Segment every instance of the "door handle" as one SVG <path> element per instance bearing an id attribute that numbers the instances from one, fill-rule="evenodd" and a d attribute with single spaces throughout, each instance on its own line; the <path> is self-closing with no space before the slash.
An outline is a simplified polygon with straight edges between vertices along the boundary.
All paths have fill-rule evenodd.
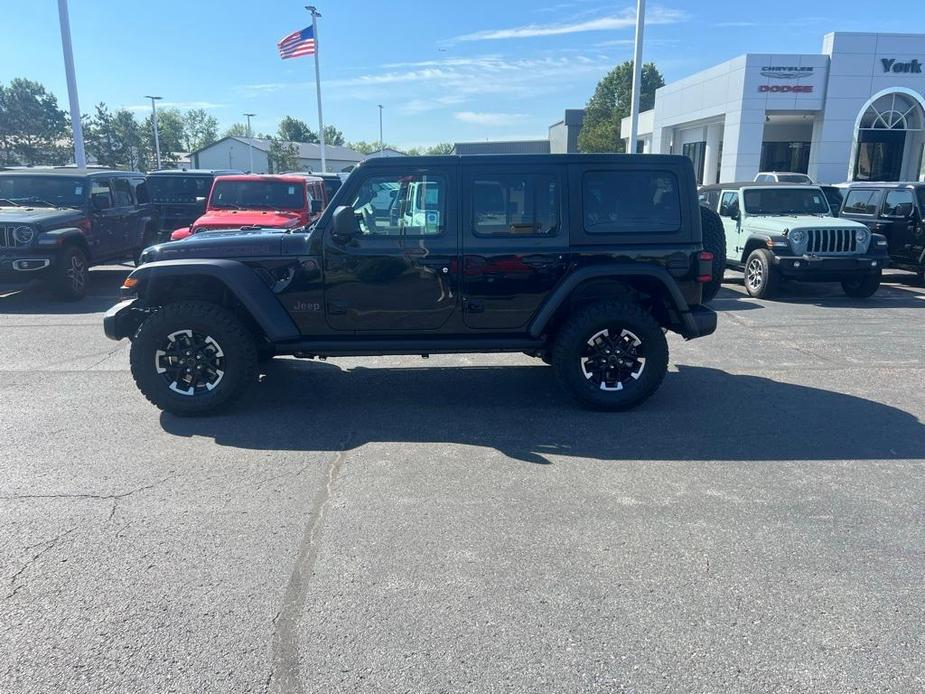
<path id="1" fill-rule="evenodd" d="M 406 249 L 402 252 L 406 256 L 420 257 L 428 255 L 427 249 L 417 248 L 412 249 Z"/>

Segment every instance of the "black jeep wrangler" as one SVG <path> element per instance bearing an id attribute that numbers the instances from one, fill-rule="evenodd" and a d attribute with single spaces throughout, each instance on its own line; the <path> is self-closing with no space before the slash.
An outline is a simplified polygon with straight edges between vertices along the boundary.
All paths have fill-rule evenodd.
<path id="1" fill-rule="evenodd" d="M 144 248 L 155 242 L 159 225 L 156 210 L 149 203 L 144 174 L 131 172 L 61 167 L 40 169 L 0 170 L 0 282 L 25 283 L 38 278 L 48 280 L 57 297 L 66 300 L 80 299 L 85 295 L 88 269 L 91 265 L 131 258 L 137 260 Z"/>
<path id="2" fill-rule="evenodd" d="M 171 232 L 184 227 L 189 227 L 206 211 L 206 203 L 216 176 L 244 173 L 238 170 L 188 169 L 167 169 L 147 173 L 147 182 L 152 203 L 157 207 L 161 224 L 161 233 L 164 238 L 158 240 L 168 240 Z"/>
<path id="3" fill-rule="evenodd" d="M 639 155 L 518 155 L 380 158 L 364 162 L 351 175 L 317 223 L 305 229 L 213 231 L 147 249 L 122 289 L 130 296 L 105 314 L 105 333 L 112 339 L 131 338 L 131 370 L 139 388 L 155 406 L 179 414 L 205 413 L 228 403 L 256 380 L 259 360 L 282 354 L 305 358 L 359 355 L 501 352 L 523 352 L 552 364 L 563 385 L 588 406 L 612 411 L 642 403 L 660 386 L 668 366 L 667 329 L 691 339 L 714 332 L 717 314 L 702 305 L 702 286 L 711 280 L 712 255 L 703 251 L 696 185 L 690 160 L 681 156 Z"/>

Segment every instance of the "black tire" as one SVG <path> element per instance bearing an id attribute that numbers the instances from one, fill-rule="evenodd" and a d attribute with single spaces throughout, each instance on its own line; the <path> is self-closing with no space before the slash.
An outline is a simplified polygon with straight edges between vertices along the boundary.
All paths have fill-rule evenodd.
<path id="1" fill-rule="evenodd" d="M 57 258 L 51 277 L 51 286 L 54 296 L 58 299 L 64 301 L 76 301 L 85 297 L 87 288 L 89 265 L 87 257 L 83 250 L 78 246 L 70 245 L 62 249 Z"/>
<path id="2" fill-rule="evenodd" d="M 703 285 L 702 294 L 702 303 L 706 304 L 716 297 L 723 283 L 726 258 L 726 244 L 725 233 L 721 218 L 716 212 L 701 205 L 700 210 L 704 250 L 711 252 L 714 258 L 712 269 L 712 281 Z"/>
<path id="3" fill-rule="evenodd" d="M 659 387 L 667 371 L 668 361 L 668 347 L 664 331 L 651 315 L 639 306 L 618 301 L 603 301 L 585 307 L 568 319 L 557 335 L 552 353 L 553 366 L 560 383 L 582 404 L 593 409 L 616 411 L 632 408 L 650 397 Z"/>
<path id="4" fill-rule="evenodd" d="M 135 266 L 139 266 L 141 253 L 148 247 L 157 243 L 157 232 L 150 227 L 146 227 L 141 242 L 141 247 L 134 249 L 132 258 Z"/>
<path id="5" fill-rule="evenodd" d="M 760 248 L 753 251 L 746 259 L 744 270 L 744 280 L 746 289 L 749 295 L 756 298 L 770 298 L 775 295 L 780 283 L 780 276 L 778 271 L 773 265 L 771 252 L 766 249 Z"/>
<path id="6" fill-rule="evenodd" d="M 855 298 L 868 298 L 876 293 L 881 283 L 882 273 L 878 272 L 868 275 L 858 279 L 842 281 L 841 285 L 845 294 L 850 297 Z"/>
<path id="7" fill-rule="evenodd" d="M 130 355 L 131 370 L 137 386 L 149 401 L 160 409 L 182 416 L 209 414 L 226 407 L 243 394 L 257 379 L 257 350 L 254 338 L 232 313 L 215 304 L 191 301 L 167 305 L 154 313 L 141 324 L 132 341 Z M 185 380 L 191 373 L 194 380 Z M 180 360 L 188 360 L 188 364 L 181 364 Z"/>

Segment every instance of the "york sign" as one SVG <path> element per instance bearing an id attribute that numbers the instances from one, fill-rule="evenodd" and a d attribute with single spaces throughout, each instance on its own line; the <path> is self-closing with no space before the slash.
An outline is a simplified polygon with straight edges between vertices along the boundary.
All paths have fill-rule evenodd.
<path id="1" fill-rule="evenodd" d="M 884 58 L 881 61 L 883 72 L 901 73 L 922 73 L 922 65 L 917 58 L 907 62 L 898 62 L 894 59 Z"/>

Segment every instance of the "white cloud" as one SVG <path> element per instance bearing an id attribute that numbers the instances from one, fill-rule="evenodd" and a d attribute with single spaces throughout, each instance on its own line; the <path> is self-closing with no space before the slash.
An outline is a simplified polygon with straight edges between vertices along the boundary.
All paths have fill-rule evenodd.
<path id="1" fill-rule="evenodd" d="M 529 117 L 525 114 L 513 113 L 493 113 L 464 111 L 455 113 L 454 116 L 457 120 L 467 123 L 485 126 L 498 127 L 513 125 L 517 124 Z"/>
<path id="2" fill-rule="evenodd" d="M 629 28 L 635 25 L 635 9 L 627 8 L 618 14 L 570 23 L 532 24 L 509 28 L 483 30 L 455 37 L 450 42 L 478 41 L 541 37 L 596 31 L 605 31 Z M 669 24 L 684 21 L 688 17 L 683 11 L 667 8 L 655 7 L 646 13 L 646 24 Z"/>

